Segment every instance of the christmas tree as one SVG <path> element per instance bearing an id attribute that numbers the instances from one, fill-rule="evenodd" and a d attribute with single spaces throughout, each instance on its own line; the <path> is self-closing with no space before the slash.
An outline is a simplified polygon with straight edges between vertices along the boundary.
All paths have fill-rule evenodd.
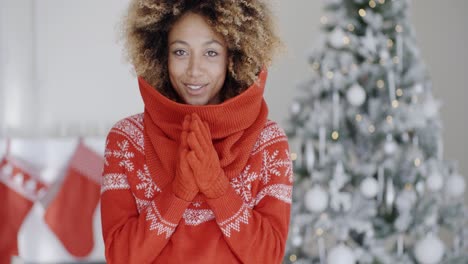
<path id="1" fill-rule="evenodd" d="M 317 263 L 326 264 L 371 263 L 468 263 L 467 209 L 463 205 L 465 180 L 457 171 L 456 162 L 443 160 L 443 151 L 439 110 L 440 103 L 432 96 L 431 82 L 417 46 L 414 31 L 409 20 L 409 0 L 327 0 L 324 13 L 320 20 L 324 33 L 320 48 L 310 56 L 311 74 L 298 88 L 298 95 L 291 105 L 287 131 L 292 144 L 298 151 L 292 155 L 295 169 L 295 184 L 290 231 L 285 259 L 285 263 Z"/>

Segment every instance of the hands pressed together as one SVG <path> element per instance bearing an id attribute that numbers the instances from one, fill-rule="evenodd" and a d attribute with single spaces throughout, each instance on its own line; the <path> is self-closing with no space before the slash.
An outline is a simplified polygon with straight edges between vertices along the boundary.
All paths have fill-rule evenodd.
<path id="1" fill-rule="evenodd" d="M 177 197 L 187 201 L 192 201 L 199 192 L 212 199 L 217 198 L 223 195 L 228 187 L 229 183 L 221 167 L 217 153 L 212 143 L 211 134 L 207 123 L 202 121 L 197 114 L 194 114 L 185 116 L 178 151 L 178 162 L 176 166 L 176 170 L 175 177 L 172 183 L 173 191 Z"/>

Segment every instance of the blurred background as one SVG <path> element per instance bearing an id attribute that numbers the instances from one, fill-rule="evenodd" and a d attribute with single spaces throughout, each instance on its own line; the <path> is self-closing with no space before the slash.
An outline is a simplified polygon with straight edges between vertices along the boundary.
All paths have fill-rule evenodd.
<path id="1" fill-rule="evenodd" d="M 79 1 L 55 0 L 0 0 L 0 158 L 8 153 L 17 161 L 9 161 L 16 170 L 23 168 L 28 177 L 38 179 L 34 189 L 40 202 L 29 204 L 30 209 L 25 211 L 24 220 L 19 224 L 18 247 L 20 257 L 15 260 L 33 263 L 50 262 L 98 262 L 104 259 L 98 205 L 93 216 L 94 246 L 90 254 L 78 257 L 67 250 L 50 223 L 43 220 L 49 205 L 54 204 L 54 198 L 61 193 L 58 182 L 64 181 L 70 160 L 77 156 L 76 146 L 81 143 L 103 156 L 104 137 L 115 122 L 127 116 L 143 111 L 143 106 L 131 65 L 125 60 L 120 39 L 121 20 L 129 0 L 83 0 Z M 458 161 L 460 174 L 468 177 L 468 140 L 464 137 L 468 128 L 468 109 L 465 104 L 468 97 L 468 52 L 465 47 L 468 42 L 467 18 L 468 2 L 464 0 L 439 1 L 435 0 L 416 0 L 412 2 L 411 20 L 415 28 L 417 43 L 433 84 L 433 95 L 442 102 L 441 113 L 443 128 L 444 158 Z M 320 32 L 320 19 L 323 14 L 324 1 L 297 0 L 287 1 L 273 0 L 272 4 L 278 22 L 277 26 L 286 48 L 270 69 L 265 96 L 269 106 L 271 119 L 283 125 L 290 114 L 290 105 L 296 95 L 297 86 L 308 77 L 312 70 L 307 57 L 318 47 Z M 43 186 L 49 193 L 43 194 L 38 186 Z M 292 147 L 291 152 L 300 151 Z"/>

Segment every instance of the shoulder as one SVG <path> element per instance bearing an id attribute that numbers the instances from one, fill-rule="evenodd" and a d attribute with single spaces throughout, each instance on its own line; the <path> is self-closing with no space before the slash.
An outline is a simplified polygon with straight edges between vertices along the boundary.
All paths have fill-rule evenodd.
<path id="1" fill-rule="evenodd" d="M 260 133 L 254 146 L 251 154 L 255 154 L 273 145 L 282 145 L 286 148 L 288 148 L 288 140 L 286 135 L 283 129 L 274 121 L 268 120 Z"/>
<path id="2" fill-rule="evenodd" d="M 112 127 L 107 136 L 107 144 L 114 144 L 119 141 L 123 141 L 128 142 L 125 144 L 130 144 L 134 147 L 139 151 L 143 153 L 144 151 L 144 136 L 143 132 L 144 128 L 143 123 L 143 113 L 133 115 L 122 119 L 119 121 Z"/>

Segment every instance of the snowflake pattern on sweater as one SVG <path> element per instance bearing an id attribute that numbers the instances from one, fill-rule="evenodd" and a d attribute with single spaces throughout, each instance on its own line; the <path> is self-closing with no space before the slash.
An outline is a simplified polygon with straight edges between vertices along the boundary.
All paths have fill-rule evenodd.
<path id="1" fill-rule="evenodd" d="M 215 221 L 223 235 L 228 238 L 232 238 L 234 233 L 239 233 L 243 228 L 251 223 L 256 216 L 256 209 L 267 197 L 274 200 L 269 200 L 267 204 L 278 203 L 274 208 L 283 208 L 282 203 L 287 216 L 278 215 L 282 220 L 285 216 L 289 220 L 289 209 L 292 197 L 292 185 L 293 179 L 292 164 L 287 146 L 287 138 L 283 130 L 274 121 L 268 121 L 253 147 L 247 164 L 238 176 L 230 179 L 232 193 L 240 198 L 236 206 L 232 205 L 229 213 L 221 213 L 210 206 L 203 195 L 198 195 L 180 214 L 180 221 L 176 218 L 170 219 L 175 213 L 171 211 L 173 206 L 165 207 L 163 202 L 158 203 L 158 198 L 163 196 L 163 191 L 157 180 L 150 172 L 144 158 L 144 152 L 143 113 L 119 121 L 111 130 L 108 137 L 105 154 L 105 166 L 101 191 L 101 195 L 114 195 L 111 193 L 125 191 L 130 193 L 134 200 L 135 213 L 144 216 L 146 229 L 165 239 L 169 239 L 174 233 L 177 227 L 182 224 L 188 227 L 197 227 L 211 221 Z M 287 233 L 288 220 L 283 224 L 280 229 Z M 226 199 L 220 207 L 230 206 Z M 265 212 L 267 216 L 276 212 Z M 262 205 L 263 210 L 270 210 Z M 257 162 L 251 163 L 251 159 Z"/>

